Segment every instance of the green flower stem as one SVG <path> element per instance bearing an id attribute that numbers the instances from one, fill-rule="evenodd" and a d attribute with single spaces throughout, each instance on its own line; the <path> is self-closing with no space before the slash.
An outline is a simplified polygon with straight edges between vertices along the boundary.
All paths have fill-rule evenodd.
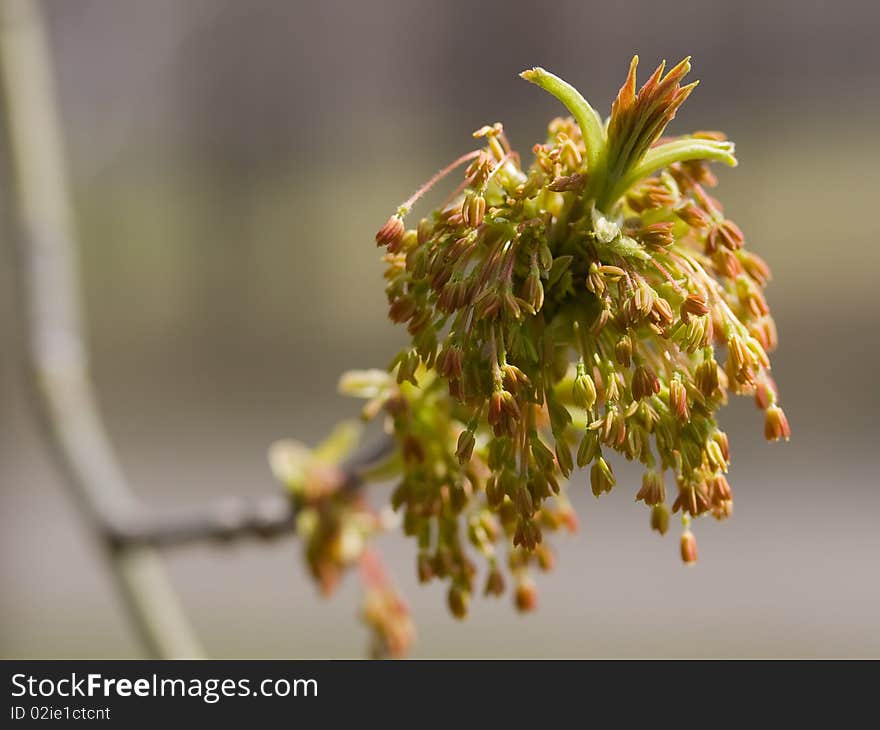
<path id="1" fill-rule="evenodd" d="M 591 174 L 599 170 L 606 143 L 606 136 L 600 116 L 576 89 L 566 82 L 542 68 L 536 67 L 522 72 L 520 76 L 526 80 L 537 85 L 554 96 L 565 105 L 577 122 L 585 141 L 589 170 Z"/>
<path id="2" fill-rule="evenodd" d="M 712 160 L 722 162 L 732 167 L 737 165 L 733 143 L 697 138 L 686 138 L 673 141 L 650 149 L 644 156 L 639 163 L 634 166 L 597 201 L 600 210 L 605 210 L 607 205 L 612 205 L 627 190 L 640 180 L 674 163 L 692 160 Z"/>

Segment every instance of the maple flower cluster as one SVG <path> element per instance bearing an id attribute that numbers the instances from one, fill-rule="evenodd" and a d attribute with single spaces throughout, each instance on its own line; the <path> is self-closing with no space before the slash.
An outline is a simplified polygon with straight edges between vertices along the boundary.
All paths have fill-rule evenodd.
<path id="1" fill-rule="evenodd" d="M 789 439 L 790 429 L 768 370 L 778 336 L 762 290 L 771 277 L 766 262 L 745 248 L 743 234 L 710 191 L 717 183 L 708 163 L 736 164 L 733 144 L 715 131 L 664 139 L 663 131 L 697 83 L 682 85 L 690 66 L 688 58 L 666 72 L 663 63 L 638 90 L 635 57 L 606 123 L 574 88 L 541 68 L 530 69 L 521 76 L 560 99 L 572 116 L 551 120 L 545 142 L 533 146 L 533 162 L 526 168 L 498 123 L 475 131 L 481 146 L 438 173 L 396 210 L 375 237 L 384 254 L 389 317 L 407 328 L 411 341 L 386 371 L 357 371 L 342 377 L 341 390 L 366 398 L 365 417 L 383 419 L 398 448 L 392 467 L 400 475 L 391 499 L 406 532 L 418 541 L 418 578 L 446 580 L 450 612 L 463 618 L 475 589 L 498 596 L 512 578 L 515 606 L 530 611 L 537 600 L 529 568 L 549 569 L 554 558 L 545 538 L 548 531 L 576 528 L 576 518 L 563 485 L 576 466 L 588 471 L 588 487 L 597 498 L 615 488 L 614 453 L 644 465 L 644 477 L 634 496 L 649 508 L 651 528 L 665 534 L 672 513 L 682 513 L 681 557 L 686 564 L 697 561 L 691 519 L 706 514 L 720 520 L 732 514 L 732 492 L 726 476 L 731 450 L 715 416 L 730 394 L 751 394 L 764 415 L 767 440 Z M 422 220 L 409 222 L 410 209 L 429 188 L 461 167 L 465 175 L 446 203 Z M 479 583 L 478 555 L 487 564 Z"/>

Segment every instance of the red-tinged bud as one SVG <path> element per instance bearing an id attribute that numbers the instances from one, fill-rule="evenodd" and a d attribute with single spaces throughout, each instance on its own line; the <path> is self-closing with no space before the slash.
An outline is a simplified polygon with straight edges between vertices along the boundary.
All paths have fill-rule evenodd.
<path id="1" fill-rule="evenodd" d="M 542 536 L 540 528 L 536 522 L 532 519 L 521 519 L 517 520 L 513 541 L 515 547 L 522 547 L 530 551 L 534 550 L 537 545 L 542 541 Z"/>
<path id="2" fill-rule="evenodd" d="M 738 257 L 744 271 L 750 277 L 760 286 L 765 286 L 771 280 L 771 271 L 767 263 L 760 257 L 752 252 L 740 251 Z"/>
<path id="3" fill-rule="evenodd" d="M 497 567 L 493 565 L 487 577 L 487 578 L 484 590 L 484 595 L 499 596 L 503 594 L 505 589 L 505 581 L 501 572 Z"/>
<path id="4" fill-rule="evenodd" d="M 436 367 L 438 372 L 445 377 L 456 379 L 461 377 L 462 373 L 462 357 L 463 353 L 461 348 L 455 345 L 444 347 L 437 359 Z"/>
<path id="5" fill-rule="evenodd" d="M 587 175 L 576 173 L 565 176 L 557 176 L 547 185 L 547 189 L 554 192 L 561 192 L 578 191 L 582 189 L 587 182 Z"/>
<path id="6" fill-rule="evenodd" d="M 594 496 L 598 497 L 603 493 L 610 492 L 613 487 L 616 483 L 610 466 L 603 457 L 599 457 L 597 461 L 592 464 L 590 476 L 591 488 Z"/>
<path id="7" fill-rule="evenodd" d="M 710 397 L 715 393 L 719 386 L 719 377 L 718 366 L 714 359 L 710 359 L 703 362 L 698 366 L 695 375 L 695 381 L 698 388 L 705 397 Z"/>
<path id="8" fill-rule="evenodd" d="M 642 244 L 649 248 L 661 249 L 671 247 L 675 241 L 672 231 L 673 224 L 669 222 L 662 222 L 649 225 L 641 229 L 637 235 Z"/>
<path id="9" fill-rule="evenodd" d="M 671 411 L 680 422 L 687 422 L 690 418 L 686 389 L 679 374 L 676 372 L 669 384 L 669 405 Z"/>
<path id="10" fill-rule="evenodd" d="M 552 550 L 549 546 L 542 544 L 536 548 L 535 555 L 539 566 L 541 570 L 546 572 L 552 570 L 555 564 L 555 556 Z"/>
<path id="11" fill-rule="evenodd" d="M 757 384 L 755 390 L 755 402 L 758 408 L 765 410 L 769 407 L 771 403 L 775 403 L 778 398 L 778 392 L 774 381 L 769 375 L 765 374 Z"/>
<path id="12" fill-rule="evenodd" d="M 725 463 L 730 461 L 730 453 L 728 436 L 724 431 L 716 430 L 712 435 L 712 439 L 719 447 Z"/>
<path id="13" fill-rule="evenodd" d="M 765 351 L 771 351 L 775 350 L 778 344 L 778 333 L 774 319 L 768 315 L 756 321 L 750 327 L 750 331 L 763 347 Z"/>
<path id="14" fill-rule="evenodd" d="M 486 208 L 486 202 L 484 197 L 480 193 L 469 192 L 465 197 L 462 206 L 461 213 L 464 223 L 468 226 L 474 228 L 479 227 L 482 223 Z"/>
<path id="15" fill-rule="evenodd" d="M 765 413 L 765 438 L 769 441 L 777 441 L 781 439 L 788 441 L 791 434 L 789 423 L 782 409 L 777 404 L 771 404 L 767 409 Z"/>
<path id="16" fill-rule="evenodd" d="M 511 364 L 507 363 L 502 368 L 502 381 L 505 389 L 514 394 L 518 394 L 522 389 L 531 387 L 531 380 L 519 368 Z"/>
<path id="17" fill-rule="evenodd" d="M 670 325 L 674 320 L 674 316 L 672 307 L 667 300 L 657 295 L 654 300 L 652 308 L 652 315 L 654 322 L 661 324 L 661 329 L 654 328 L 657 334 L 662 334 L 662 326 Z"/>
<path id="18" fill-rule="evenodd" d="M 743 339 L 735 333 L 728 341 L 727 345 L 729 358 L 728 362 L 731 373 L 738 382 L 745 382 L 751 378 L 751 369 L 753 368 L 754 360 L 747 347 Z"/>
<path id="19" fill-rule="evenodd" d="M 725 248 L 722 248 L 715 252 L 712 258 L 716 270 L 720 276 L 730 279 L 734 279 L 743 274 L 743 269 L 737 256 L 731 251 Z"/>
<path id="20" fill-rule="evenodd" d="M 631 387 L 633 400 L 640 400 L 658 393 L 660 389 L 660 385 L 658 377 L 654 374 L 652 370 L 646 366 L 640 365 L 635 371 L 633 375 Z"/>
<path id="21" fill-rule="evenodd" d="M 515 490 L 515 503 L 518 513 L 529 518 L 534 514 L 534 505 L 531 494 L 527 488 L 522 486 Z"/>
<path id="22" fill-rule="evenodd" d="M 732 500 L 732 491 L 726 477 L 722 474 L 717 474 L 708 480 L 708 494 L 710 506 L 714 509 L 724 503 Z"/>
<path id="23" fill-rule="evenodd" d="M 467 615 L 469 608 L 470 594 L 460 586 L 454 585 L 450 587 L 447 597 L 447 601 L 449 609 L 452 614 L 456 619 L 463 620 Z"/>
<path id="24" fill-rule="evenodd" d="M 644 501 L 645 505 L 655 506 L 665 501 L 665 490 L 662 475 L 653 470 L 646 472 L 643 476 L 642 486 L 636 496 L 636 501 Z"/>
<path id="25" fill-rule="evenodd" d="M 457 443 L 456 456 L 460 464 L 464 464 L 470 461 L 472 456 L 475 444 L 475 436 L 473 431 L 469 430 L 465 430 L 460 435 Z"/>
<path id="26" fill-rule="evenodd" d="M 493 508 L 498 508 L 504 500 L 505 496 L 505 492 L 499 480 L 495 475 L 491 475 L 487 480 L 486 485 L 486 497 L 488 505 Z"/>
<path id="27" fill-rule="evenodd" d="M 706 241 L 706 253 L 710 254 L 722 247 L 732 251 L 740 249 L 744 244 L 744 236 L 740 228 L 732 221 L 725 219 L 719 223 L 710 228 Z"/>
<path id="28" fill-rule="evenodd" d="M 709 227 L 711 224 L 711 219 L 708 214 L 696 205 L 691 204 L 678 209 L 676 212 L 677 216 L 691 228 L 702 229 Z"/>
<path id="29" fill-rule="evenodd" d="M 487 419 L 489 424 L 493 426 L 497 425 L 501 420 L 503 412 L 503 391 L 499 390 L 495 390 L 490 397 Z"/>
<path id="30" fill-rule="evenodd" d="M 630 367 L 632 362 L 633 345 L 631 339 L 628 335 L 623 335 L 617 342 L 615 346 L 615 354 L 618 363 L 624 367 Z"/>
<path id="31" fill-rule="evenodd" d="M 531 579 L 525 577 L 518 581 L 515 592 L 515 605 L 517 610 L 524 613 L 534 611 L 537 606 L 537 590 L 535 585 Z"/>
<path id="32" fill-rule="evenodd" d="M 680 510 L 687 514 L 695 517 L 707 511 L 709 507 L 708 499 L 705 489 L 705 485 L 679 484 L 679 493 L 672 507 L 672 512 L 676 513 Z"/>
<path id="33" fill-rule="evenodd" d="M 709 307 L 705 296 L 699 293 L 690 293 L 683 302 L 680 309 L 682 319 L 687 322 L 690 316 L 703 316 L 709 313 Z"/>
<path id="34" fill-rule="evenodd" d="M 417 559 L 417 572 L 419 583 L 425 583 L 431 580 L 434 576 L 431 557 L 427 553 L 419 552 Z"/>
<path id="35" fill-rule="evenodd" d="M 544 303 L 544 290 L 543 285 L 537 273 L 532 273 L 525 279 L 522 289 L 522 299 L 531 306 L 535 312 L 540 311 Z"/>
<path id="36" fill-rule="evenodd" d="M 680 552 L 682 560 L 686 565 L 694 565 L 697 561 L 697 546 L 695 537 L 690 530 L 685 530 L 682 534 L 680 544 Z"/>
<path id="37" fill-rule="evenodd" d="M 656 531 L 663 536 L 667 532 L 669 525 L 669 520 L 670 516 L 669 509 L 665 504 L 658 504 L 653 506 L 651 513 L 650 523 L 651 529 Z"/>
<path id="38" fill-rule="evenodd" d="M 715 505 L 713 505 L 711 509 L 711 514 L 716 520 L 721 521 L 730 517 L 733 512 L 733 500 L 728 500 Z"/>
<path id="39" fill-rule="evenodd" d="M 390 304 L 389 311 L 389 318 L 396 323 L 401 323 L 407 321 L 415 315 L 416 311 L 416 303 L 410 296 L 404 296 L 396 299 Z"/>
<path id="40" fill-rule="evenodd" d="M 402 219 L 399 213 L 391 216 L 377 233 L 375 239 L 378 246 L 399 246 L 400 242 L 404 235 L 405 227 Z"/>

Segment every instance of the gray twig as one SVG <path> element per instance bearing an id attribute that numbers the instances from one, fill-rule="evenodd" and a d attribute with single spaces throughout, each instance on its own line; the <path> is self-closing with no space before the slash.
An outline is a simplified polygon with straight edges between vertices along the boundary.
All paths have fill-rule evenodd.
<path id="1" fill-rule="evenodd" d="M 161 657 L 197 657 L 203 653 L 155 548 L 214 539 L 225 540 L 249 536 L 268 537 L 294 531 L 296 504 L 285 494 L 225 500 L 210 506 L 164 512 L 151 511 L 135 496 L 118 463 L 100 417 L 89 376 L 87 351 L 82 329 L 76 251 L 63 151 L 46 35 L 39 7 L 31 0 L 0 0 L 0 58 L 7 115 L 9 157 L 16 181 L 15 204 L 20 229 L 16 249 L 18 287 L 25 358 L 35 408 L 51 450 L 60 465 L 83 513 L 90 519 L 125 606 L 149 653 Z M 362 470 L 382 460 L 393 448 L 387 437 L 343 464 L 346 489 L 360 486 Z"/>

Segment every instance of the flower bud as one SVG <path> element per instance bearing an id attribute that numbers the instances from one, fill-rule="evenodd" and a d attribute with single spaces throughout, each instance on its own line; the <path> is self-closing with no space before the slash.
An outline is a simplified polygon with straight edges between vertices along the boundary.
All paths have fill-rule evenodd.
<path id="1" fill-rule="evenodd" d="M 592 466 L 590 475 L 591 487 L 593 494 L 598 497 L 605 492 L 610 492 L 613 487 L 616 483 L 610 466 L 603 457 L 600 457 Z"/>
<path id="2" fill-rule="evenodd" d="M 687 422 L 689 419 L 689 413 L 686 390 L 679 374 L 676 372 L 669 384 L 669 404 L 671 412 L 682 422 Z"/>
<path id="3" fill-rule="evenodd" d="M 502 595 L 505 589 L 505 583 L 504 578 L 501 572 L 497 567 L 493 565 L 488 574 L 484 590 L 485 595 L 499 596 Z"/>
<path id="4" fill-rule="evenodd" d="M 447 601 L 449 609 L 452 614 L 456 619 L 463 620 L 467 615 L 469 607 L 470 594 L 460 586 L 454 585 L 448 590 Z"/>
<path id="5" fill-rule="evenodd" d="M 658 377 L 654 374 L 652 370 L 644 365 L 640 365 L 634 372 L 632 380 L 631 388 L 633 400 L 640 400 L 655 394 L 659 393 L 660 386 Z"/>
<path id="6" fill-rule="evenodd" d="M 524 613 L 533 611 L 537 606 L 537 590 L 535 585 L 531 579 L 526 577 L 521 579 L 517 584 L 515 592 L 515 603 L 517 610 Z"/>
<path id="7" fill-rule="evenodd" d="M 644 501 L 646 505 L 655 506 L 665 501 L 665 490 L 662 475 L 653 470 L 646 472 L 643 476 L 642 486 L 636 496 L 636 501 Z"/>
<path id="8" fill-rule="evenodd" d="M 427 553 L 419 552 L 417 559 L 417 572 L 419 583 L 425 583 L 430 581 L 434 574 L 431 557 Z"/>
<path id="9" fill-rule="evenodd" d="M 460 435 L 457 443 L 456 456 L 460 464 L 465 464 L 471 459 L 475 445 L 475 436 L 473 431 L 469 430 L 465 430 Z"/>
<path id="10" fill-rule="evenodd" d="M 587 430 L 582 440 L 577 453 L 577 465 L 582 468 L 594 461 L 597 457 L 601 455 L 601 449 L 598 434 L 593 430 Z"/>
<path id="11" fill-rule="evenodd" d="M 576 405 L 586 410 L 590 410 L 596 402 L 597 394 L 595 385 L 592 379 L 580 365 L 572 387 L 572 399 Z"/>
<path id="12" fill-rule="evenodd" d="M 711 397 L 719 387 L 719 381 L 718 366 L 714 359 L 710 359 L 703 362 L 698 366 L 695 375 L 696 384 L 701 393 L 706 397 Z"/>
<path id="13" fill-rule="evenodd" d="M 654 505 L 651 511 L 650 525 L 652 529 L 663 535 L 667 532 L 669 525 L 669 519 L 670 517 L 669 508 L 663 503 Z"/>
<path id="14" fill-rule="evenodd" d="M 375 237 L 377 246 L 399 246 L 404 235 L 405 229 L 403 221 L 399 213 L 391 216 L 377 233 Z"/>
<path id="15" fill-rule="evenodd" d="M 469 226 L 475 228 L 480 226 L 483 220 L 486 208 L 486 202 L 484 196 L 478 193 L 470 192 L 465 196 L 462 206 L 461 213 L 464 223 Z"/>
<path id="16" fill-rule="evenodd" d="M 623 335 L 617 342 L 615 346 L 615 353 L 618 363 L 624 367 L 630 367 L 632 360 L 632 356 L 633 348 L 631 338 L 627 335 Z"/>
<path id="17" fill-rule="evenodd" d="M 682 560 L 686 565 L 694 565 L 697 561 L 697 546 L 695 537 L 691 531 L 687 529 L 681 534 L 680 547 L 680 552 Z"/>
<path id="18" fill-rule="evenodd" d="M 782 409 L 775 404 L 771 404 L 767 409 L 765 413 L 765 437 L 767 441 L 777 441 L 781 439 L 788 441 L 791 434 L 790 427 L 786 417 Z"/>

